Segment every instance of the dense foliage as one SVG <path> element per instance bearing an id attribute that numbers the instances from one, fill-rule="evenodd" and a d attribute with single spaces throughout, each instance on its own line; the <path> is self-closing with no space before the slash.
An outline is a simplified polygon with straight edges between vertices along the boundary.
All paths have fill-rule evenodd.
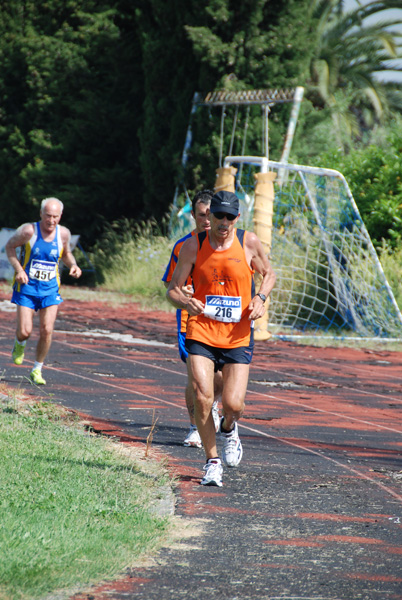
<path id="1" fill-rule="evenodd" d="M 343 2 L 335 0 L 312 0 L 313 12 L 318 24 L 318 42 L 314 49 L 314 55 L 310 64 L 311 76 L 309 91 L 316 105 L 326 106 L 330 114 L 338 145 L 344 149 L 352 147 L 354 137 L 359 137 L 364 131 L 373 126 L 374 120 L 381 121 L 394 110 L 398 111 L 402 110 L 402 92 L 395 84 L 378 77 L 389 69 L 389 59 L 396 58 L 400 52 L 399 47 L 402 36 L 401 30 L 396 26 L 401 24 L 402 10 L 398 18 L 389 18 L 383 11 L 390 8 L 401 8 L 400 0 L 377 0 L 357 3 L 354 10 L 344 12 L 340 9 Z M 375 15 L 378 19 L 365 21 Z"/>
<path id="2" fill-rule="evenodd" d="M 382 146 L 372 144 L 367 147 L 353 152 L 347 155 L 340 151 L 331 152 L 321 157 L 320 165 L 336 169 L 344 175 L 350 186 L 352 192 L 374 244 L 378 249 L 382 244 L 382 240 L 387 240 L 391 248 L 401 243 L 402 235 L 402 168 L 401 164 L 402 146 L 402 123 L 400 120 L 393 133 L 387 137 L 387 143 Z"/>
<path id="3" fill-rule="evenodd" d="M 57 196 L 66 203 L 65 221 L 81 234 L 94 235 L 102 220 L 110 220 L 120 213 L 134 214 L 139 169 L 137 132 L 141 116 L 132 108 L 141 103 L 142 93 L 140 66 L 135 58 L 138 53 L 138 42 L 132 34 L 133 24 L 119 12 L 117 4 L 80 0 L 65 3 L 58 0 L 50 0 L 46 4 L 29 1 L 10 0 L 1 4 L 0 56 L 2 65 L 0 88 L 3 101 L 0 118 L 0 175 L 2 182 L 1 209 L 4 225 L 14 226 L 21 222 L 22 213 L 27 220 L 37 218 L 39 201 L 45 196 Z"/>
<path id="4" fill-rule="evenodd" d="M 47 196 L 59 196 L 66 204 L 64 222 L 92 244 L 105 223 L 122 218 L 161 218 L 172 201 L 194 91 L 206 92 L 224 85 L 226 80 L 242 87 L 265 87 L 297 84 L 306 65 L 309 25 L 304 16 L 308 1 L 255 0 L 239 6 L 235 1 L 217 0 L 201 4 L 192 0 L 135 1 L 55 0 L 39 3 L 32 0 L 2 0 L 0 4 L 0 57 L 2 68 L 0 75 L 0 92 L 3 99 L 0 111 L 0 176 L 2 183 L 1 203 L 2 225 L 12 227 L 21 223 L 21 214 L 28 220 L 37 218 L 40 199 Z M 280 33 L 284 27 L 293 35 L 289 42 Z"/>
<path id="5" fill-rule="evenodd" d="M 342 127 L 341 112 L 354 115 L 361 127 L 351 136 L 342 130 L 342 146 L 352 151 L 354 141 L 366 144 L 370 129 L 381 117 L 359 93 L 365 82 L 356 76 L 357 68 L 352 54 L 374 36 L 377 44 L 369 47 L 372 61 L 363 68 L 359 54 L 360 72 L 372 83 L 372 70 L 395 51 L 392 39 L 379 28 L 357 41 L 354 26 L 342 29 L 342 0 L 249 0 L 240 4 L 237 0 L 208 0 L 202 4 L 193 0 L 53 0 L 0 0 L 0 95 L 0 176 L 2 183 L 0 199 L 1 226 L 16 227 L 23 220 L 37 219 L 40 199 L 56 195 L 67 205 L 63 222 L 80 235 L 85 246 L 92 246 L 109 224 L 125 218 L 139 223 L 154 218 L 160 223 L 170 207 L 176 188 L 183 178 L 182 154 L 194 93 L 199 92 L 202 99 L 208 91 L 305 86 L 306 92 L 294 143 L 294 157 L 311 164 L 325 149 L 339 147 L 340 134 L 333 122 Z M 193 143 L 190 149 L 186 185 L 189 192 L 214 184 L 215 169 L 219 166 L 221 112 L 202 108 L 193 115 Z M 241 121 L 233 141 L 239 151 L 243 140 L 241 131 L 247 129 L 247 152 L 261 155 L 261 108 L 253 107 L 248 122 Z M 270 157 L 279 159 L 288 120 L 290 105 L 276 106 L 270 117 Z M 334 74 L 324 95 L 323 65 L 326 59 Z M 376 0 L 370 10 L 374 12 L 385 5 L 395 6 L 396 0 Z M 380 235 L 392 236 L 396 224 L 385 223 Z M 346 43 L 337 43 L 336 29 L 341 28 Z M 230 125 L 223 135 L 225 145 L 231 143 Z M 381 116 L 392 120 L 391 102 Z M 227 124 L 235 118 L 232 108 L 227 109 Z M 359 14 L 347 23 L 358 23 Z"/>

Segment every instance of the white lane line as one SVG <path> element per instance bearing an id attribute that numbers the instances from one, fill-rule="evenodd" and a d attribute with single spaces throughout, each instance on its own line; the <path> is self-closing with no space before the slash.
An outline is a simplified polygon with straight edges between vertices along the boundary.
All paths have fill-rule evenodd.
<path id="1" fill-rule="evenodd" d="M 253 364 L 253 369 L 257 369 L 264 372 L 270 372 L 285 376 L 286 378 L 302 380 L 313 382 L 317 385 L 326 385 L 334 389 L 338 388 L 342 389 L 346 389 L 366 395 L 376 397 L 390 401 L 400 403 L 402 404 L 402 400 L 394 396 L 382 394 L 375 392 L 371 392 L 354 387 L 344 385 L 340 386 L 332 382 L 328 382 L 322 379 L 318 379 L 311 377 L 299 374 L 295 375 L 290 373 L 286 371 L 282 371 L 277 369 L 264 367 L 257 364 Z"/>
<path id="2" fill-rule="evenodd" d="M 398 494 L 391 489 L 371 477 L 360 471 L 352 467 L 343 464 L 339 461 L 325 455 L 318 451 L 310 449 L 296 443 L 261 431 L 239 423 L 239 425 L 243 428 L 258 434 L 264 437 L 270 438 L 296 448 L 303 451 L 309 452 L 314 455 L 329 461 L 344 469 L 345 469 L 366 480 L 376 485 L 381 489 L 394 497 L 402 503 L 402 495 Z"/>
<path id="3" fill-rule="evenodd" d="M 392 428 L 368 421 L 318 408 L 316 406 L 294 401 L 283 399 L 283 398 L 261 392 L 257 392 L 247 389 L 248 393 L 258 395 L 275 400 L 279 402 L 285 403 L 330 415 L 377 428 L 382 429 L 396 433 L 402 433 L 402 430 Z M 187 374 L 173 369 L 159 366 L 143 361 L 127 357 L 121 356 L 119 358 L 120 360 L 144 366 L 178 375 L 183 377 L 187 377 Z M 88 351 L 92 353 L 98 354 L 112 358 L 116 358 L 115 354 L 97 350 L 92 348 L 85 348 L 77 344 L 74 344 L 55 339 L 54 342 L 74 348 Z M 367 392 L 367 395 L 371 395 L 376 397 L 385 398 L 388 400 L 395 400 L 393 398 L 375 393 L 371 394 Z M 259 368 L 260 370 L 263 368 L 253 364 L 253 368 Z M 310 379 L 306 377 L 301 376 L 301 378 Z M 358 392 L 363 390 L 354 390 Z M 355 388 L 347 388 L 352 390 Z"/>
<path id="4" fill-rule="evenodd" d="M 176 346 L 173 344 L 169 344 L 157 341 L 154 341 L 141 338 L 135 338 L 130 334 L 124 334 L 114 333 L 107 330 L 102 330 L 96 329 L 92 330 L 80 332 L 59 330 L 55 330 L 54 334 L 55 333 L 59 333 L 67 335 L 76 335 L 82 337 L 93 337 L 108 338 L 117 341 L 130 344 L 137 345 L 157 346 L 174 348 Z"/>
<path id="5" fill-rule="evenodd" d="M 350 472 L 370 482 L 388 494 L 394 497 L 398 500 L 402 502 L 402 496 L 398 495 L 391 489 L 360 471 L 342 463 L 310 448 L 306 448 L 300 445 L 280 437 L 272 435 L 246 425 L 239 423 L 240 427 L 263 437 L 266 437 L 296 448 L 302 451 L 306 452 L 335 464 L 342 469 Z M 142 396 L 146 399 L 150 399 L 171 406 L 180 410 L 187 410 L 178 403 L 168 401 L 158 397 L 142 393 L 123 386 L 101 381 L 69 371 L 63 369 L 63 372 L 73 377 L 90 381 L 99 385 L 117 389 Z M 103 353 L 100 351 L 93 351 L 105 355 L 116 358 L 116 356 L 108 353 Z M 60 369 L 50 366 L 46 368 L 56 371 L 60 371 Z M 0 355 L 9 356 L 8 353 L 0 352 Z M 145 364 L 140 361 L 133 361 L 139 364 Z"/>
<path id="6" fill-rule="evenodd" d="M 258 395 L 267 398 L 273 399 L 280 402 L 317 411 L 329 415 L 335 416 L 366 425 L 369 425 L 376 428 L 391 431 L 395 433 L 402 433 L 402 430 L 400 430 L 381 425 L 355 417 L 352 417 L 323 409 L 317 408 L 313 405 L 310 405 L 303 403 L 284 399 L 280 397 L 262 392 L 257 392 L 249 389 L 246 391 L 250 394 Z M 119 359 L 132 363 L 135 363 L 143 366 L 147 366 L 153 369 L 157 369 L 182 376 L 187 378 L 187 374 L 175 370 L 170 368 L 162 367 L 143 361 L 126 357 L 119 357 Z M 98 354 L 99 354 L 116 359 L 116 355 L 102 351 L 89 348 L 85 350 Z M 67 342 L 58 341 L 58 343 L 79 349 L 85 349 L 80 346 L 71 344 Z"/>
<path id="7" fill-rule="evenodd" d="M 317 357 L 312 357 L 308 360 L 312 360 L 316 363 L 324 364 L 327 367 L 332 368 L 335 376 L 339 370 L 346 374 L 353 375 L 359 372 L 366 375 L 371 370 L 376 367 L 382 367 L 386 364 L 392 367 L 397 368 L 399 365 L 389 361 L 375 361 L 379 364 L 370 364 L 360 365 L 356 363 L 352 369 L 347 362 L 341 362 L 342 358 L 337 358 L 321 359 Z M 284 351 L 282 351 L 279 357 L 280 361 L 288 361 L 293 362 L 294 360 L 292 354 L 288 354 Z M 275 361 L 275 355 L 271 359 L 268 355 L 264 355 L 264 357 L 274 364 Z M 393 375 L 394 380 L 402 382 L 402 377 Z M 304 364 L 304 368 L 308 369 L 308 365 Z M 303 356 L 302 358 L 308 359 L 310 357 Z M 311 379 L 307 376 L 303 376 L 307 379 Z"/>
<path id="8" fill-rule="evenodd" d="M 382 429 L 396 433 L 402 434 L 402 430 L 392 428 L 368 421 L 354 417 L 349 416 L 344 414 L 326 410 L 313 406 L 303 403 L 285 399 L 272 395 L 261 392 L 257 392 L 249 389 L 247 393 L 261 396 L 267 398 L 273 399 L 277 401 L 292 405 L 309 409 L 321 413 L 339 417 L 339 418 L 348 420 L 363 424 L 372 426 L 379 429 Z"/>

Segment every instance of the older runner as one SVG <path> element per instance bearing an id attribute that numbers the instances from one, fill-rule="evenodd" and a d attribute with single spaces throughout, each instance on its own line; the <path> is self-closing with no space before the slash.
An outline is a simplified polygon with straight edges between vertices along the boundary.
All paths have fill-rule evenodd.
<path id="1" fill-rule="evenodd" d="M 20 226 L 6 245 L 7 257 L 15 272 L 11 302 L 17 305 L 17 323 L 16 338 L 12 353 L 13 362 L 18 365 L 23 363 L 26 343 L 32 333 L 34 312 L 39 310 L 40 327 L 39 338 L 36 350 L 36 361 L 30 373 L 30 380 L 37 385 L 45 385 L 46 382 L 42 375 L 42 366 L 50 348 L 54 326 L 59 304 L 63 301 L 59 294 L 60 281 L 59 266 L 60 258 L 69 269 L 69 274 L 75 278 L 81 277 L 81 272 L 71 251 L 70 244 L 71 234 L 67 228 L 59 225 L 63 209 L 63 203 L 56 198 L 46 198 L 41 202 L 40 221 L 35 223 L 26 223 Z M 17 257 L 17 248 L 21 248 L 21 255 Z"/>

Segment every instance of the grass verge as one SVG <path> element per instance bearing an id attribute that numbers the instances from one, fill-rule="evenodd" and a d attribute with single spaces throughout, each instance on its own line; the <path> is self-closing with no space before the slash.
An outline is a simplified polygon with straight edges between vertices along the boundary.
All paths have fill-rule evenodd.
<path id="1" fill-rule="evenodd" d="M 157 500 L 165 495 L 169 482 L 167 471 L 157 461 L 144 461 L 129 451 L 126 446 L 87 432 L 70 411 L 49 402 L 15 399 L 4 386 L 0 386 L 0 536 L 0 600 L 22 600 L 41 598 L 60 590 L 73 587 L 82 589 L 90 584 L 119 575 L 127 567 L 133 566 L 138 559 L 166 542 L 170 527 L 170 517 L 158 515 L 154 508 Z"/>
<path id="2" fill-rule="evenodd" d="M 97 270 L 99 282 L 108 290 L 117 290 L 129 295 L 144 308 L 157 308 L 161 310 L 174 310 L 166 298 L 166 290 L 161 280 L 169 260 L 174 241 L 163 235 L 155 221 L 135 225 L 126 219 L 108 226 L 104 232 L 102 238 L 91 254 L 91 259 Z"/>

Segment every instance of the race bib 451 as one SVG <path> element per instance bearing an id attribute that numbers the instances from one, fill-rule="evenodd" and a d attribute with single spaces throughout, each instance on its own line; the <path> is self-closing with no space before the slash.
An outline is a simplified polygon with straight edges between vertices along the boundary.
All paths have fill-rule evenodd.
<path id="1" fill-rule="evenodd" d="M 29 277 L 36 280 L 43 281 L 49 281 L 53 279 L 56 275 L 56 263 L 38 260 L 32 260 L 29 271 Z"/>
<path id="2" fill-rule="evenodd" d="M 214 295 L 207 295 L 204 312 L 205 316 L 218 321 L 225 322 L 239 322 L 241 318 L 242 310 L 241 297 L 224 296 Z"/>

